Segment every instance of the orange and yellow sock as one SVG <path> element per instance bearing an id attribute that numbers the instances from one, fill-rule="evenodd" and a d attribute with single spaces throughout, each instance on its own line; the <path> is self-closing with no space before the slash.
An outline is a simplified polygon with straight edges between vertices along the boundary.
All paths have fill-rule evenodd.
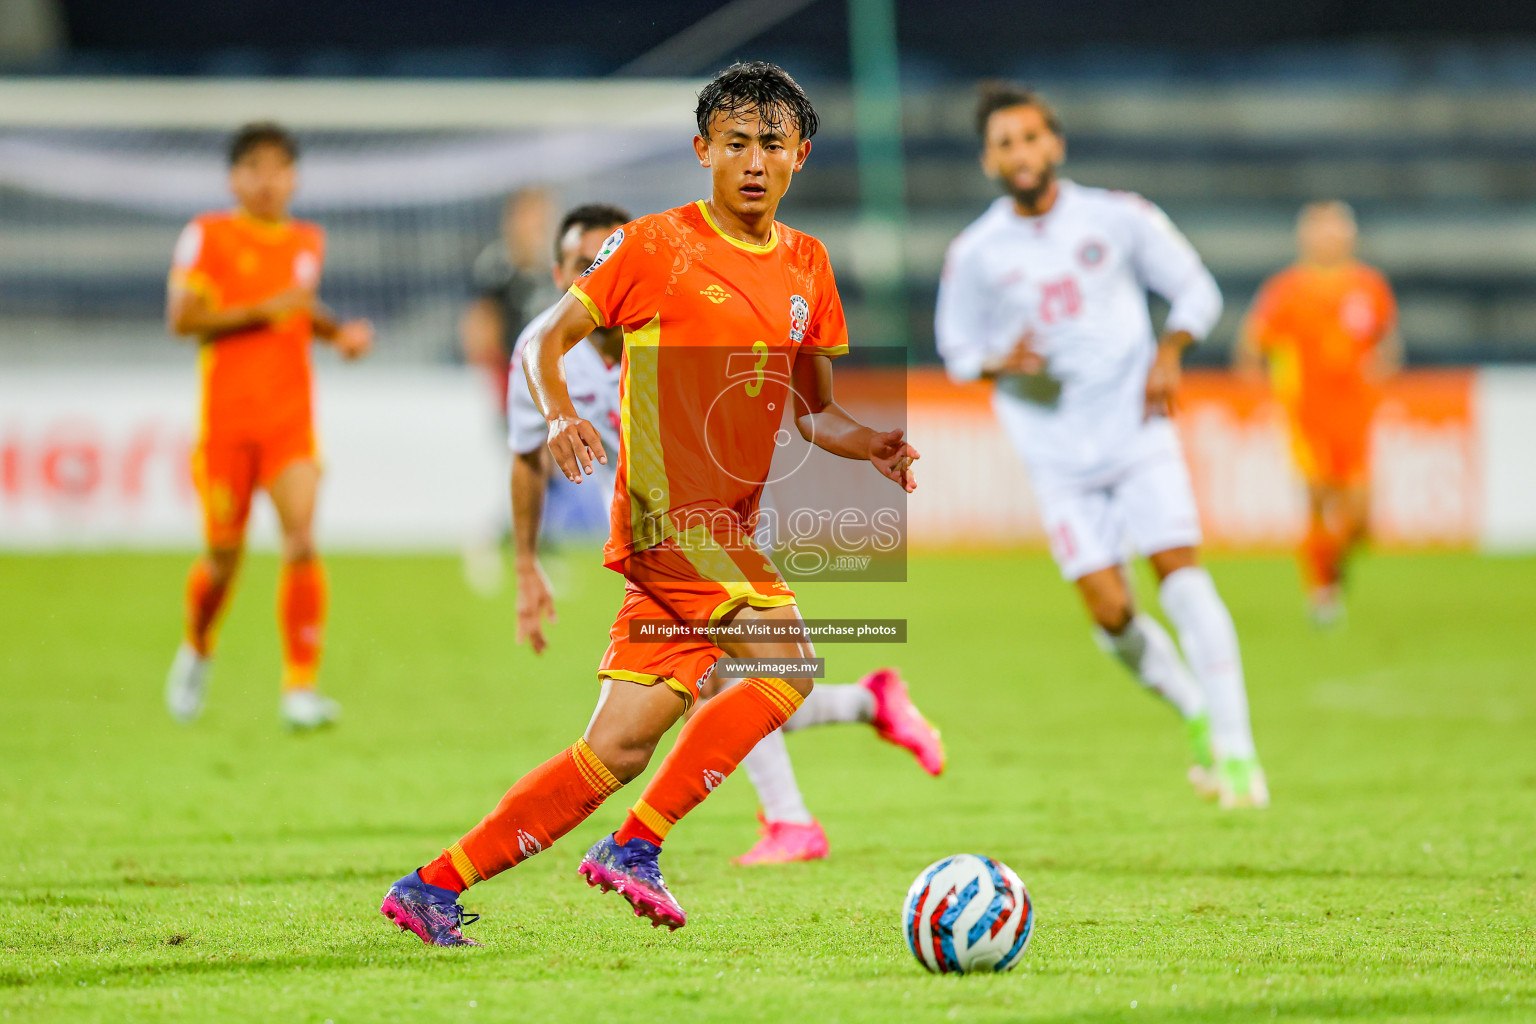
<path id="1" fill-rule="evenodd" d="M 620 844 L 638 836 L 660 846 L 673 825 L 704 799 L 729 776 L 761 739 L 784 724 L 802 704 L 803 696 L 781 679 L 748 679 L 705 702 L 684 727 L 674 747 L 615 835 Z"/>
<path id="2" fill-rule="evenodd" d="M 216 629 L 229 589 L 229 582 L 215 583 L 205 560 L 200 557 L 191 567 L 186 581 L 185 596 L 186 642 L 202 657 L 210 657 L 216 638 Z"/>
<path id="3" fill-rule="evenodd" d="M 323 630 L 327 605 L 327 584 L 323 566 L 316 560 L 283 563 L 278 588 L 278 620 L 282 639 L 284 668 L 282 684 L 284 691 L 314 687 L 321 655 Z"/>
<path id="4" fill-rule="evenodd" d="M 526 774 L 506 793 L 495 809 L 467 834 L 419 872 L 424 882 L 458 891 L 512 867 L 547 848 L 591 815 L 621 784 L 583 739 Z"/>
<path id="5" fill-rule="evenodd" d="M 1344 552 L 1339 537 L 1319 519 L 1314 519 L 1303 542 L 1299 553 L 1305 579 L 1309 587 L 1314 590 L 1337 583 L 1341 577 L 1341 562 Z"/>

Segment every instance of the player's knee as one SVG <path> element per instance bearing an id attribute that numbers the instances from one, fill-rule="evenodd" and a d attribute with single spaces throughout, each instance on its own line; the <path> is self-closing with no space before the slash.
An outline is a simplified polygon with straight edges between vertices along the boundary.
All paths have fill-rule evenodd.
<path id="1" fill-rule="evenodd" d="M 598 757 L 621 784 L 626 784 L 641 775 L 647 768 L 655 747 L 655 742 L 630 741 L 626 743 L 617 743 L 598 753 Z"/>
<path id="2" fill-rule="evenodd" d="M 797 678 L 786 678 L 785 682 L 791 687 L 804 699 L 809 696 L 814 686 L 814 682 L 812 678 L 808 677 L 799 677 Z"/>
<path id="3" fill-rule="evenodd" d="M 1096 625 L 1111 635 L 1119 635 L 1130 625 L 1135 613 L 1134 607 L 1129 600 L 1114 598 L 1106 598 L 1094 603 L 1090 610 L 1091 615 Z"/>
<path id="4" fill-rule="evenodd" d="M 319 556 L 311 533 L 308 529 L 292 531 L 286 533 L 283 540 L 283 559 L 291 563 L 313 561 Z"/>
<path id="5" fill-rule="evenodd" d="M 242 555 L 242 549 L 238 547 L 213 548 L 206 551 L 205 560 L 211 580 L 216 585 L 227 585 L 237 574 Z"/>

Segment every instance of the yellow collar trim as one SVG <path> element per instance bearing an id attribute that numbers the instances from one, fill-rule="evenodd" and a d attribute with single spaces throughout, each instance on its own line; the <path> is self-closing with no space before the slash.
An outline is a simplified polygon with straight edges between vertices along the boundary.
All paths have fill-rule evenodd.
<path id="1" fill-rule="evenodd" d="M 270 221 L 259 218 L 237 205 L 234 209 L 235 219 L 264 237 L 269 241 L 282 237 L 290 230 L 293 224 L 292 218 L 286 217 L 279 221 Z"/>
<path id="2" fill-rule="evenodd" d="M 712 217 L 705 200 L 698 200 L 695 204 L 710 227 L 721 237 L 733 245 L 748 252 L 763 254 L 770 252 L 777 246 L 779 239 L 776 223 L 771 226 L 771 237 L 769 242 L 764 245 L 753 244 L 733 237 L 724 232 Z"/>

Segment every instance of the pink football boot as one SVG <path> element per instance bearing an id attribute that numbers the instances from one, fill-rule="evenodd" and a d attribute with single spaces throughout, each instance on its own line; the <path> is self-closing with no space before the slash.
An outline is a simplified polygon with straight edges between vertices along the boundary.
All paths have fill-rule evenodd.
<path id="1" fill-rule="evenodd" d="M 747 853 L 733 860 L 735 864 L 743 866 L 797 862 L 824 859 L 829 856 L 829 844 L 821 825 L 814 820 L 807 825 L 782 821 L 768 822 L 759 811 L 760 839 Z"/>
<path id="2" fill-rule="evenodd" d="M 932 776 L 939 776 L 945 768 L 945 755 L 939 731 L 928 722 L 910 699 L 904 682 L 896 670 L 884 667 L 865 676 L 858 682 L 872 694 L 875 708 L 871 723 L 880 738 L 910 751 L 923 769 Z"/>

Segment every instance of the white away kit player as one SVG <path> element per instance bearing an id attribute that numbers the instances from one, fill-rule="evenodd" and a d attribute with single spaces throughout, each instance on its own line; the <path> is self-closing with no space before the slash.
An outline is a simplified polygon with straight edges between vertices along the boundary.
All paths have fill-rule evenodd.
<path id="1" fill-rule="evenodd" d="M 1094 620 L 1099 644 L 1184 716 L 1192 749 L 1191 783 L 1227 807 L 1268 805 L 1267 784 L 1253 744 L 1238 640 L 1231 616 L 1197 555 L 1201 534 L 1189 476 L 1170 412 L 1179 387 L 1182 350 L 1208 333 L 1221 312 L 1220 290 L 1194 250 L 1158 207 L 1134 194 L 1084 187 L 1056 176 L 1066 150 L 1056 115 L 1041 98 L 1022 88 L 997 82 L 983 87 L 977 117 L 983 167 L 1006 191 L 950 245 L 935 313 L 938 349 L 953 380 L 992 379 L 995 412 L 1028 470 L 1053 554 L 1065 578 L 1075 582 Z M 1149 560 L 1160 582 L 1161 605 L 1178 632 L 1178 646 L 1154 618 L 1136 610 L 1123 565 L 1128 544 Z M 1163 335 L 1155 338 L 1146 300 L 1150 290 L 1171 303 Z"/>
<path id="2" fill-rule="evenodd" d="M 807 809 L 782 734 L 811 726 L 857 722 L 870 724 L 881 738 L 908 749 L 928 773 L 938 776 L 945 765 L 940 736 L 911 702 L 899 673 L 881 668 L 852 684 L 819 684 L 786 724 L 760 741 L 742 763 L 762 806 L 762 835 L 752 849 L 735 861 L 741 865 L 821 859 L 829 854 L 828 838 Z M 513 454 L 511 485 L 516 582 L 517 642 L 529 641 L 537 654 L 548 646 L 542 627 L 555 613 L 552 591 L 538 558 L 537 545 L 551 460 L 546 445 L 550 427 L 533 400 L 522 366 L 527 341 L 535 335 L 553 307 L 531 320 L 518 339 L 511 356 L 508 395 L 509 444 Z M 567 352 L 562 362 L 569 392 L 579 414 L 598 429 L 606 451 L 619 452 L 623 331 L 599 328 Z M 601 204 L 578 206 L 565 215 L 557 239 L 555 280 L 563 291 L 597 258 L 608 235 L 631 219 L 624 210 Z M 593 462 L 599 488 L 612 493 L 615 469 Z M 707 698 L 729 683 L 711 674 L 700 687 Z"/>

